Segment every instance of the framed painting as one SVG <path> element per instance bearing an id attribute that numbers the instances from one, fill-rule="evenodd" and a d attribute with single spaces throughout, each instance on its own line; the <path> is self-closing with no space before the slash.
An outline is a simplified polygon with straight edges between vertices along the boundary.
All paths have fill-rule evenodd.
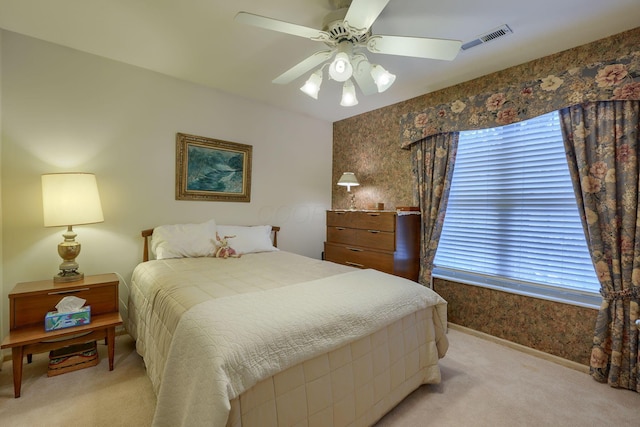
<path id="1" fill-rule="evenodd" d="M 252 146 L 192 135 L 177 133 L 176 138 L 176 200 L 194 200 L 240 202 L 250 202 Z"/>

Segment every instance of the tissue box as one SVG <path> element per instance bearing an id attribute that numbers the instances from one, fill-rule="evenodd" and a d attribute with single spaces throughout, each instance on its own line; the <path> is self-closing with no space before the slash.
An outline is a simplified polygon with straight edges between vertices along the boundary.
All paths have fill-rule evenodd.
<path id="1" fill-rule="evenodd" d="M 49 331 L 71 327 L 84 325 L 90 323 L 90 317 L 91 311 L 90 306 L 86 306 L 75 312 L 59 313 L 56 311 L 48 312 L 45 316 L 45 331 Z"/>

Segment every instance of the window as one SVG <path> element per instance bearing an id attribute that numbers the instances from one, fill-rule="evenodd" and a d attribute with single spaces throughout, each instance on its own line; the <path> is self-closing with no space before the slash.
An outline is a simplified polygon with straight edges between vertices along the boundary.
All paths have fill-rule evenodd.
<path id="1" fill-rule="evenodd" d="M 588 252 L 566 160 L 558 113 L 554 112 L 527 121 L 491 129 L 461 132 L 444 227 L 434 262 L 434 276 L 461 282 L 505 289 L 520 293 L 587 306 L 599 306 L 601 300 L 598 292 L 600 287 Z"/>

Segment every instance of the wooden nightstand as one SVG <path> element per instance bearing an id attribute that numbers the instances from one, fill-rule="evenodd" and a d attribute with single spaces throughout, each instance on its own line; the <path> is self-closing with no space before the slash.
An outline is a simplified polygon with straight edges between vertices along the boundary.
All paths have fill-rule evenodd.
<path id="1" fill-rule="evenodd" d="M 31 354 L 44 352 L 80 343 L 105 339 L 108 347 L 109 370 L 113 370 L 115 346 L 115 327 L 123 323 L 119 311 L 118 288 L 119 280 L 115 273 L 87 276 L 81 281 L 66 283 L 53 283 L 53 279 L 41 281 L 18 283 L 9 295 L 10 303 L 10 333 L 4 339 L 0 348 L 12 348 L 14 391 L 15 398 L 20 397 L 24 354 L 30 358 Z M 45 332 L 44 323 L 45 314 L 50 311 L 55 311 L 55 305 L 65 296 L 71 295 L 85 299 L 85 305 L 91 305 L 91 322 L 85 325 Z"/>

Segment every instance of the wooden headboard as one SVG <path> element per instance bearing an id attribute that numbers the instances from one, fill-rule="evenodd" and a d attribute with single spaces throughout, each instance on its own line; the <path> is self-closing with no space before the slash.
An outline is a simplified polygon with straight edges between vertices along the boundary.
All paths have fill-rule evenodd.
<path id="1" fill-rule="evenodd" d="M 144 238 L 143 257 L 142 255 L 143 262 L 149 261 L 149 238 L 152 236 L 154 228 L 150 229 L 146 229 L 141 232 L 141 236 Z M 280 230 L 280 226 L 272 226 L 273 240 L 273 244 L 276 248 L 278 246 L 277 239 L 277 235 Z"/>

